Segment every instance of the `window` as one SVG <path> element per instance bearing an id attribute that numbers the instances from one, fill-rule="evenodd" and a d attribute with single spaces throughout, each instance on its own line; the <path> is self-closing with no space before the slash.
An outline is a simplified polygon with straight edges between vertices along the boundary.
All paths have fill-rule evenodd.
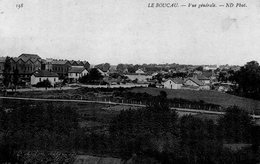
<path id="1" fill-rule="evenodd" d="M 56 82 L 56 78 L 54 78 L 54 82 Z"/>
<path id="2" fill-rule="evenodd" d="M 41 78 L 39 78 L 40 83 L 41 82 Z"/>

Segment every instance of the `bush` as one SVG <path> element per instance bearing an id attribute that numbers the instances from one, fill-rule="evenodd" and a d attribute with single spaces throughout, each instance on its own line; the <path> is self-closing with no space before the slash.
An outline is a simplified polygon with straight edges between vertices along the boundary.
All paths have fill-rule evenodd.
<path id="1" fill-rule="evenodd" d="M 48 80 L 44 80 L 40 82 L 39 82 L 35 85 L 37 88 L 44 87 L 49 87 L 47 88 L 54 87 L 50 84 L 52 83 Z"/>

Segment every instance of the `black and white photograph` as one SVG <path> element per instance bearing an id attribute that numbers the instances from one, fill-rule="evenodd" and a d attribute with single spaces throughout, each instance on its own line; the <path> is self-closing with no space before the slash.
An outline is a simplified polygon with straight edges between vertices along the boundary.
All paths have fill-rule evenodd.
<path id="1" fill-rule="evenodd" d="M 260 164 L 260 0 L 254 0 L 0 0 L 0 164 L 204 164 Z"/>

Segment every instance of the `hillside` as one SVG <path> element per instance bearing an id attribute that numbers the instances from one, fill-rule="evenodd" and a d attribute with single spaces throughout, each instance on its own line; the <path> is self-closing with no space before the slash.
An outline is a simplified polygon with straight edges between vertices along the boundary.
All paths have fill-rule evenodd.
<path id="1" fill-rule="evenodd" d="M 202 100 L 208 103 L 210 103 L 220 105 L 224 107 L 228 107 L 234 105 L 236 105 L 251 112 L 252 109 L 256 109 L 260 110 L 260 101 L 258 101 L 246 98 L 236 96 L 225 93 L 223 93 L 215 91 L 209 91 L 203 90 L 199 91 L 191 90 L 185 90 L 179 89 L 175 90 L 156 88 L 135 88 L 130 91 L 135 92 L 145 92 L 152 95 L 158 95 L 161 91 L 165 91 L 170 99 L 176 98 L 180 98 L 190 100 L 198 100 L 196 101 Z"/>

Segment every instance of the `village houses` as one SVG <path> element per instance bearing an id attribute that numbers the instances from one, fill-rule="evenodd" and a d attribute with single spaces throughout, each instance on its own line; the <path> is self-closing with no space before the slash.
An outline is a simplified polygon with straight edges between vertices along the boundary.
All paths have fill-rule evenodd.
<path id="1" fill-rule="evenodd" d="M 183 85 L 183 80 L 179 78 L 170 78 L 168 79 L 163 83 L 163 87 L 169 89 L 181 89 Z"/>
<path id="2" fill-rule="evenodd" d="M 78 82 L 78 79 L 88 74 L 88 72 L 84 66 L 71 66 L 70 70 L 68 72 L 68 77 L 70 82 Z"/>
<path id="3" fill-rule="evenodd" d="M 57 73 L 52 72 L 45 70 L 38 70 L 36 71 L 35 71 L 31 77 L 31 85 L 36 85 L 36 84 L 45 80 L 47 80 L 52 84 L 50 85 L 55 86 L 53 85 L 59 82 L 59 77 Z"/>

